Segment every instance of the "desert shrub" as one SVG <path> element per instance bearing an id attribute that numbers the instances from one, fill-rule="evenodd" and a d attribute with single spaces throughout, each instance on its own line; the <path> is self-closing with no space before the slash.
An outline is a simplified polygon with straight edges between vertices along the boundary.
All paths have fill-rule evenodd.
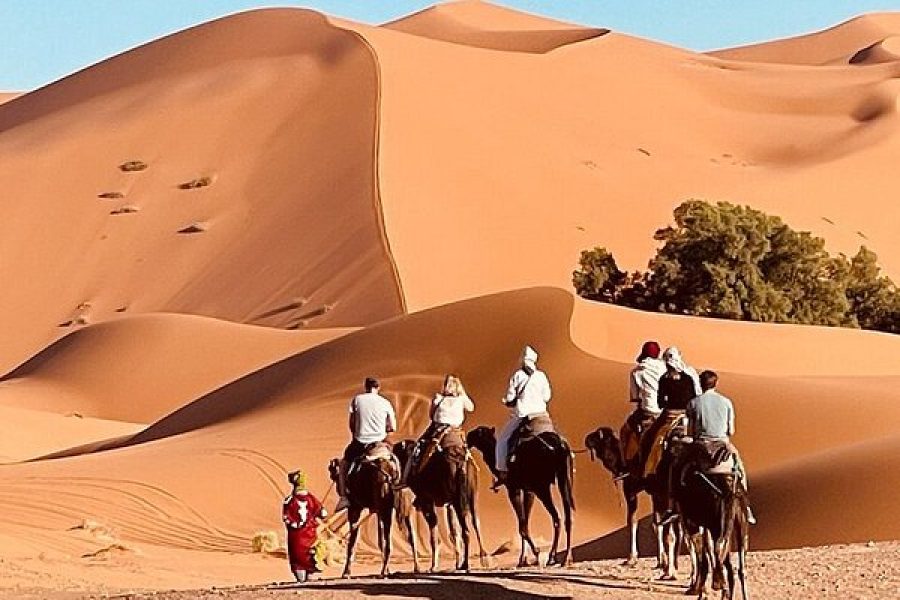
<path id="1" fill-rule="evenodd" d="M 579 269 L 573 273 L 573 284 L 578 294 L 586 298 L 606 302 L 616 302 L 620 291 L 625 283 L 626 274 L 619 269 L 613 256 L 606 248 L 596 247 L 590 250 L 582 251 L 579 263 Z"/>
<path id="2" fill-rule="evenodd" d="M 863 246 L 849 262 L 846 290 L 846 295 L 852 312 L 861 328 L 878 330 L 894 333 L 900 333 L 900 291 L 890 278 L 880 275 L 880 268 L 877 264 L 877 255 Z"/>
<path id="3" fill-rule="evenodd" d="M 677 207 L 673 213 L 674 223 L 656 231 L 654 238 L 662 243 L 644 273 L 624 274 L 619 270 L 611 253 L 602 247 L 582 252 L 579 269 L 572 274 L 576 292 L 587 298 L 661 312 L 755 321 L 860 327 L 900 333 L 900 295 L 891 280 L 879 275 L 875 254 L 864 248 L 851 260 L 842 255 L 834 257 L 827 252 L 822 238 L 794 230 L 779 218 L 751 208 L 723 202 L 713 204 L 698 200 L 689 200 Z"/>
<path id="4" fill-rule="evenodd" d="M 124 172 L 137 172 L 142 171 L 148 168 L 148 164 L 142 161 L 138 160 L 133 160 L 122 163 L 120 166 L 119 164 L 119 169 Z"/>
<path id="5" fill-rule="evenodd" d="M 122 192 L 114 191 L 112 192 L 103 192 L 98 195 L 99 198 L 106 199 L 119 199 L 124 198 L 124 194 Z"/>
<path id="6" fill-rule="evenodd" d="M 251 545 L 253 553 L 263 553 L 268 554 L 278 552 L 281 548 L 281 543 L 278 534 L 273 531 L 261 531 L 255 533 L 251 540 Z"/>
<path id="7" fill-rule="evenodd" d="M 186 190 L 196 189 L 208 186 L 212 184 L 213 180 L 210 176 L 206 176 L 198 178 L 179 184 L 179 189 Z"/>

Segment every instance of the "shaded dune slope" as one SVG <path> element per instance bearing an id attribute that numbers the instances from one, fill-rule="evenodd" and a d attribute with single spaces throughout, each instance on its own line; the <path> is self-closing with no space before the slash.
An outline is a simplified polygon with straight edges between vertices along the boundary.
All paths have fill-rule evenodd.
<path id="1" fill-rule="evenodd" d="M 0 405 L 25 407 L 61 413 L 76 412 L 82 415 L 124 421 L 150 423 L 216 388 L 289 355 L 344 334 L 350 330 L 337 329 L 290 331 L 244 325 L 189 315 L 156 314 L 129 317 L 89 326 L 74 332 L 52 345 L 0 380 Z"/>
<path id="2" fill-rule="evenodd" d="M 0 300 L 0 322 L 10 341 L 0 356 L 0 371 L 18 365 L 69 327 L 106 320 L 119 312 L 137 313 L 161 311 L 200 314 L 234 321 L 289 328 L 365 325 L 403 312 L 403 300 L 381 229 L 376 169 L 378 74 L 371 50 L 356 34 L 336 27 L 316 12 L 274 9 L 244 13 L 192 28 L 120 55 L 0 106 L 0 178 L 5 192 L 0 204 L 5 216 L 0 232 L 3 279 L 18 281 Z M 125 173 L 118 167 L 128 161 L 143 161 L 147 169 Z"/>
<path id="3" fill-rule="evenodd" d="M 506 414 L 498 400 L 523 342 L 535 343 L 555 389 L 551 409 L 559 427 L 578 449 L 585 434 L 601 423 L 618 425 L 629 408 L 623 397 L 629 364 L 588 354 L 573 344 L 568 330 L 586 327 L 586 320 L 573 311 L 573 296 L 560 290 L 534 289 L 481 298 L 422 312 L 344 336 L 253 373 L 183 408 L 134 437 L 118 449 L 22 466 L 10 466 L 0 475 L 11 491 L 0 494 L 0 515 L 22 515 L 24 499 L 50 485 L 56 490 L 52 504 L 27 510 L 36 526 L 51 529 L 81 510 L 88 517 L 109 521 L 135 541 L 169 544 L 184 548 L 246 550 L 246 541 L 255 529 L 277 527 L 278 495 L 284 492 L 284 472 L 299 466 L 309 471 L 313 490 L 329 490 L 324 464 L 344 447 L 346 403 L 367 373 L 378 373 L 398 411 L 401 438 L 415 436 L 426 425 L 428 400 L 446 372 L 459 372 L 478 405 L 469 422 L 500 425 Z M 769 509 L 766 472 L 797 458 L 897 432 L 900 415 L 889 392 L 900 383 L 898 375 L 868 380 L 867 393 L 849 405 L 846 395 L 858 383 L 855 377 L 777 379 L 723 372 L 723 391 L 734 398 L 740 418 L 737 439 L 752 473 L 754 493 L 761 497 L 760 543 L 801 545 L 823 539 L 822 533 L 791 527 L 788 515 Z M 578 539 L 586 540 L 621 526 L 620 502 L 607 474 L 580 453 L 577 459 Z M 848 525 L 831 536 L 828 541 L 863 539 L 882 518 L 865 510 L 874 488 L 898 484 L 896 472 L 885 468 L 877 478 L 864 478 L 845 494 L 861 498 L 858 512 L 851 501 L 844 512 Z M 482 471 L 481 513 L 492 547 L 514 537 L 515 523 L 505 498 L 486 493 L 487 475 Z M 146 511 L 128 512 L 117 505 L 122 494 L 135 495 L 149 507 L 158 507 L 161 501 L 203 535 L 181 539 L 154 523 L 145 523 Z M 243 493 L 209 496 L 209 480 L 197 473 L 228 473 L 229 484 Z M 103 478 L 103 499 L 88 493 L 89 503 L 72 502 L 71 494 L 86 492 L 66 481 L 92 481 Z M 699 367 L 715 364 L 715 357 L 695 349 L 691 361 Z M 697 335 L 716 336 L 718 321 L 705 321 Z M 535 516 L 536 531 L 549 534 L 545 517 Z M 374 547 L 374 532 L 366 531 L 366 546 Z M 900 531 L 888 527 L 882 537 L 900 536 Z M 747 363 L 765 360 L 763 349 Z M 779 327 L 769 327 L 769 335 L 779 336 Z M 600 329 L 604 320 L 595 320 L 590 326 Z M 665 325 L 661 323 L 660 338 L 666 339 Z"/>
<path id="4" fill-rule="evenodd" d="M 607 34 L 610 30 L 577 26 L 479 1 L 465 0 L 437 5 L 385 24 L 382 27 L 422 37 L 480 48 L 516 52 L 545 53 L 563 46 Z"/>

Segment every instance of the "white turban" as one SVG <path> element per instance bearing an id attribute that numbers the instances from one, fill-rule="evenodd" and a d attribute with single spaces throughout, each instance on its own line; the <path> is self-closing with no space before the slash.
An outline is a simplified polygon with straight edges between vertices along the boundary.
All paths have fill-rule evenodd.
<path id="1" fill-rule="evenodd" d="M 522 357 L 522 363 L 532 368 L 532 369 L 536 369 L 536 363 L 538 359 L 538 354 L 536 350 L 530 346 L 526 345 L 523 350 Z"/>
<path id="2" fill-rule="evenodd" d="M 663 357 L 666 364 L 671 367 L 680 372 L 686 372 L 687 367 L 682 358 L 680 352 L 677 347 L 672 346 L 665 350 Z"/>

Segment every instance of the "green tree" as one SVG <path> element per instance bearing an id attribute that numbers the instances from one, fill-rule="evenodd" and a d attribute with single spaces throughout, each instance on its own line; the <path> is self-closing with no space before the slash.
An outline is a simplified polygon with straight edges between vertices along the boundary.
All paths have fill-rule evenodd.
<path id="1" fill-rule="evenodd" d="M 577 293 L 581 296 L 589 299 L 611 303 L 617 302 L 619 298 L 619 291 L 626 281 L 626 274 L 619 269 L 613 256 L 605 247 L 595 247 L 594 249 L 582 251 L 579 263 L 579 268 L 573 272 L 573 284 Z"/>
<path id="2" fill-rule="evenodd" d="M 858 321 L 860 327 L 894 333 L 900 333 L 900 292 L 890 278 L 880 275 L 880 268 L 877 264 L 877 255 L 862 245 L 857 253 L 850 261 L 846 289 L 846 294 L 852 313 Z"/>
<path id="3" fill-rule="evenodd" d="M 573 272 L 573 282 L 578 293 L 587 298 L 655 311 L 754 321 L 861 327 L 900 334 L 900 291 L 890 279 L 880 274 L 876 255 L 864 247 L 851 260 L 843 255 L 832 257 L 826 250 L 824 240 L 809 233 L 795 231 L 779 218 L 751 208 L 723 202 L 712 204 L 699 200 L 688 200 L 673 211 L 674 224 L 656 231 L 654 238 L 662 243 L 645 273 L 624 273 L 617 266 L 612 254 L 601 246 L 581 253 L 580 269 Z"/>

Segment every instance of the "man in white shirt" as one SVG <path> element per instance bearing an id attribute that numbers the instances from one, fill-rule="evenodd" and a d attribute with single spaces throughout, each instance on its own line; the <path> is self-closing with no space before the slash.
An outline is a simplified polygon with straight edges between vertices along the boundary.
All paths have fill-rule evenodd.
<path id="1" fill-rule="evenodd" d="M 666 366 L 664 361 L 660 359 L 660 345 L 654 341 L 647 341 L 643 345 L 635 366 L 632 370 L 629 377 L 629 384 L 630 402 L 637 404 L 635 410 L 627 419 L 620 432 L 623 456 L 627 464 L 639 457 L 641 435 L 656 419 L 660 415 L 661 411 L 658 401 L 659 380 L 666 371 Z"/>
<path id="2" fill-rule="evenodd" d="M 339 475 L 338 491 L 340 498 L 335 511 L 344 510 L 349 504 L 347 497 L 346 482 L 347 471 L 352 462 L 364 455 L 369 445 L 385 441 L 389 433 L 396 431 L 397 425 L 396 415 L 390 401 L 379 394 L 380 385 L 377 379 L 369 377 L 365 381 L 366 392 L 355 396 L 350 402 L 349 411 L 349 428 L 353 438 L 345 449 Z"/>
<path id="3" fill-rule="evenodd" d="M 507 392 L 502 402 L 511 409 L 510 417 L 497 439 L 495 460 L 498 476 L 495 488 L 505 483 L 508 471 L 509 441 L 523 421 L 538 416 L 548 416 L 547 405 L 551 398 L 551 390 L 549 381 L 545 373 L 537 369 L 536 362 L 539 354 L 530 346 L 525 346 L 522 356 L 521 365 L 514 373 L 510 379 Z"/>

